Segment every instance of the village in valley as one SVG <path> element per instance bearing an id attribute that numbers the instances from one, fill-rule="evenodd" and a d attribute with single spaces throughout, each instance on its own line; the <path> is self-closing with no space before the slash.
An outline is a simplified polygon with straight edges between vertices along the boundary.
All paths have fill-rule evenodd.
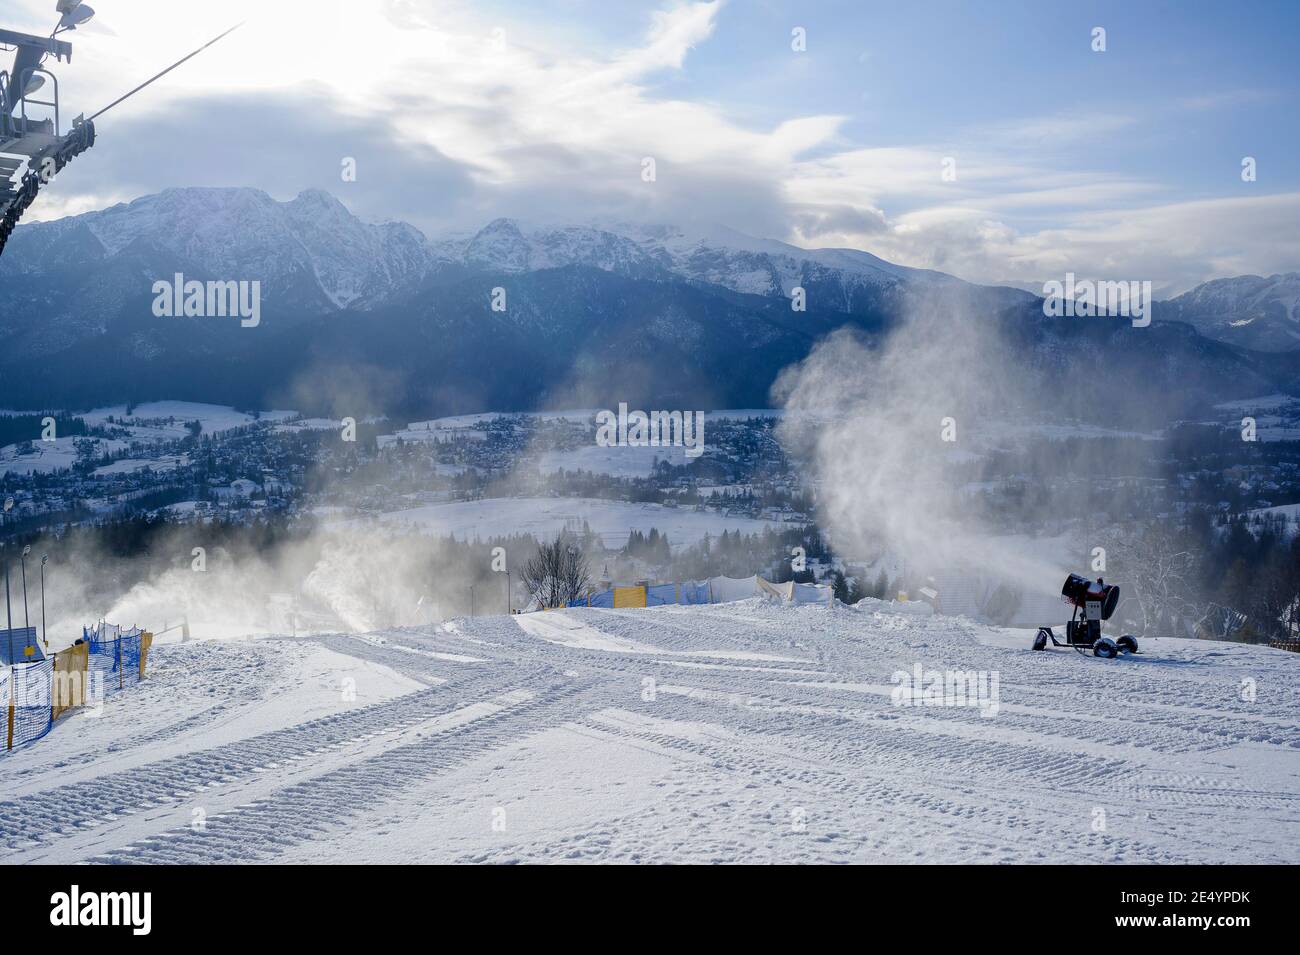
<path id="1" fill-rule="evenodd" d="M 378 417 L 311 418 L 292 411 L 246 410 L 163 400 L 84 413 L 15 414 L 0 417 L 6 444 L 0 451 L 0 491 L 9 502 L 3 530 L 10 539 L 77 528 L 164 526 L 270 527 L 279 530 L 367 526 L 471 545 L 524 536 L 540 542 L 561 531 L 582 540 L 596 581 L 699 578 L 727 572 L 828 584 L 840 597 L 885 596 L 922 584 L 884 550 L 846 553 L 817 523 L 817 481 L 784 449 L 780 412 L 738 410 L 709 413 L 704 452 L 696 456 L 681 447 L 606 447 L 594 442 L 596 412 L 484 413 L 401 423 Z M 1218 407 L 1213 418 L 1150 434 L 1004 423 L 974 437 L 977 455 L 953 455 L 950 490 L 1011 533 L 1068 539 L 1078 528 L 1026 505 L 1041 485 L 1084 496 L 1094 517 L 1100 510 L 1111 523 L 1196 517 L 1207 533 L 1292 538 L 1300 500 L 1300 458 L 1289 439 L 1300 430 L 1300 402 L 1281 398 L 1255 406 L 1260 440 L 1243 448 L 1234 431 L 1241 407 Z M 1157 457 L 1162 467 L 1131 476 L 1061 475 L 1053 462 L 1061 448 L 1082 443 L 1116 456 Z M 804 557 L 797 565 L 788 559 L 796 546 Z"/>

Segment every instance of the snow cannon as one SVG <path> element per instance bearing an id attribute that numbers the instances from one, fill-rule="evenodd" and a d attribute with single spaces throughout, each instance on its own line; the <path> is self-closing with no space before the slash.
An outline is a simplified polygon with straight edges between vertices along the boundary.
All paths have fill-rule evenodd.
<path id="1" fill-rule="evenodd" d="M 1102 623 L 1111 618 L 1119 602 L 1120 588 L 1116 585 L 1107 585 L 1101 577 L 1094 581 L 1077 574 L 1070 574 L 1062 586 L 1062 600 L 1073 607 L 1072 619 L 1066 624 L 1065 643 L 1060 643 L 1051 627 L 1040 627 L 1031 648 L 1036 651 L 1045 650 L 1049 641 L 1054 647 L 1068 646 L 1081 653 L 1088 649 L 1092 650 L 1094 656 L 1110 659 L 1122 653 L 1138 653 L 1137 640 L 1131 635 L 1123 635 L 1116 640 L 1102 635 Z"/>
<path id="2" fill-rule="evenodd" d="M 1118 602 L 1120 589 L 1117 585 L 1106 585 L 1101 577 L 1095 582 L 1076 574 L 1070 574 L 1063 585 L 1061 593 L 1066 602 L 1079 610 L 1087 611 L 1087 603 L 1098 602 L 1097 619 L 1104 621 L 1110 619 Z"/>

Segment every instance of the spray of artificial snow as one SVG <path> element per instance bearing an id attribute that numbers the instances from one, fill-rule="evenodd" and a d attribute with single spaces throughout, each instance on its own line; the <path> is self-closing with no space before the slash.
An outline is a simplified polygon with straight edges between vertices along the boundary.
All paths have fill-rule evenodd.
<path id="1" fill-rule="evenodd" d="M 1016 364 L 992 321 L 983 321 L 959 291 L 930 294 L 881 342 L 873 346 L 846 328 L 828 337 L 801 363 L 786 370 L 773 389 L 787 411 L 779 434 L 789 451 L 812 471 L 823 522 L 840 552 L 854 556 L 889 555 L 913 579 L 946 570 L 972 571 L 1035 590 L 1058 587 L 1066 569 L 1026 554 L 999 536 L 974 514 L 959 491 L 962 480 L 979 461 L 970 439 L 985 418 L 1028 406 Z"/>

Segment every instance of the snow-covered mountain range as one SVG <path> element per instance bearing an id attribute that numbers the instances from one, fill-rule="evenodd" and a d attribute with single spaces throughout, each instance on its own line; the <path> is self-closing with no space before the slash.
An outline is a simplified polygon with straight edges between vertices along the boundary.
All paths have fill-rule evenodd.
<path id="1" fill-rule="evenodd" d="M 961 281 L 945 274 L 895 265 L 866 252 L 849 249 L 806 249 L 773 240 L 755 238 L 725 227 L 690 230 L 675 226 L 648 226 L 620 223 L 603 226 L 527 226 L 513 219 L 496 219 L 467 240 L 446 239 L 435 243 L 442 255 L 467 265 L 517 272 L 581 264 L 631 275 L 646 275 L 658 271 L 747 294 L 789 296 L 794 287 L 805 284 L 810 275 L 835 276 L 849 288 L 863 286 L 886 288 L 914 284 L 957 284 Z"/>
<path id="2" fill-rule="evenodd" d="M 1300 270 L 1266 277 L 1247 275 L 1209 281 L 1167 302 L 1161 303 L 1158 312 L 1159 318 L 1187 322 L 1209 337 L 1263 351 L 1288 351 L 1300 348 Z"/>
<path id="3" fill-rule="evenodd" d="M 1064 394 L 1077 384 L 1080 401 L 1100 415 L 1143 405 L 1132 389 L 1177 389 L 1189 402 L 1285 391 L 1300 385 L 1300 356 L 1249 353 L 1219 343 L 1217 330 L 1279 326 L 1279 342 L 1294 323 L 1297 276 L 1211 282 L 1156 311 L 1157 326 L 1138 336 L 1124 322 L 1081 324 L 1046 320 L 1039 299 L 1025 290 L 973 285 L 942 273 L 902 267 L 857 249 L 806 249 L 721 228 L 633 225 L 534 225 L 498 218 L 474 233 L 428 237 L 407 223 L 367 224 L 328 193 L 313 190 L 281 203 L 258 189 L 176 189 L 89 214 L 19 227 L 0 261 L 0 372 L 8 405 L 85 407 L 127 400 L 174 398 L 223 404 L 300 407 L 344 370 L 384 394 L 379 400 L 416 416 L 503 408 L 521 410 L 560 399 L 568 406 L 600 406 L 606 387 L 620 388 L 629 400 L 686 402 L 693 407 L 763 406 L 779 370 L 804 357 L 817 339 L 846 324 L 871 337 L 906 321 L 921 297 L 954 293 L 953 315 L 1004 324 L 1025 368 Z M 181 273 L 187 280 L 260 282 L 261 319 L 255 333 L 220 318 L 159 319 L 152 313 L 153 284 Z M 488 305 L 496 287 L 508 287 L 509 309 L 499 313 Z M 796 285 L 806 291 L 807 311 L 792 312 L 790 297 Z M 1074 366 L 1103 347 L 1108 361 Z"/>
<path id="4" fill-rule="evenodd" d="M 404 223 L 365 224 L 328 193 L 308 190 L 290 202 L 279 202 L 258 189 L 174 189 L 101 211 L 22 227 L 0 265 L 0 276 L 37 278 L 75 266 L 79 261 L 106 262 L 149 249 L 165 250 L 190 265 L 194 278 L 260 279 L 269 291 L 299 287 L 300 278 L 309 276 L 322 306 L 338 308 L 387 300 L 397 291 L 413 288 L 428 271 L 433 256 L 428 242 L 418 230 Z"/>
<path id="5" fill-rule="evenodd" d="M 193 265 L 194 277 L 259 278 L 269 299 L 336 309 L 372 310 L 412 292 L 431 274 L 447 266 L 514 274 L 578 265 L 638 278 L 668 275 L 745 294 L 788 297 L 795 286 L 832 282 L 850 306 L 853 294 L 867 289 L 876 293 L 966 286 L 961 280 L 940 272 L 900 266 L 856 249 L 806 249 L 776 240 L 757 238 L 720 226 L 701 229 L 627 223 L 596 225 L 534 225 L 507 218 L 495 219 L 476 232 L 428 237 L 407 223 L 366 224 L 329 193 L 311 189 L 284 203 L 248 187 L 172 189 L 98 212 L 20 227 L 0 267 L 6 285 L 122 257 L 152 246 Z M 1300 348 L 1300 271 L 1265 277 L 1249 275 L 1210 281 L 1160 305 L 1162 319 L 1187 321 L 1209 336 L 1263 350 Z M 1001 286 L 998 291 L 1007 303 L 1027 301 L 1029 292 Z"/>
<path id="6" fill-rule="evenodd" d="M 426 237 L 407 223 L 368 224 L 351 214 L 337 198 L 318 190 L 305 191 L 290 202 L 279 202 L 260 190 L 193 188 L 171 190 L 97 212 L 21 228 L 0 265 L 0 276 L 36 278 L 86 259 L 111 260 L 152 245 L 191 263 L 196 277 L 259 278 L 273 301 L 276 289 L 291 289 L 301 296 L 300 278 L 310 276 L 324 307 L 370 310 L 411 292 L 430 272 L 447 265 L 514 274 L 577 264 L 638 278 L 667 274 L 748 294 L 789 296 L 792 287 L 816 280 L 838 282 L 848 297 L 858 290 L 960 283 L 949 275 L 894 265 L 868 253 L 849 249 L 808 250 L 781 242 L 751 237 L 722 227 L 694 232 L 671 226 L 526 225 L 512 219 L 496 219 L 474 234 Z"/>

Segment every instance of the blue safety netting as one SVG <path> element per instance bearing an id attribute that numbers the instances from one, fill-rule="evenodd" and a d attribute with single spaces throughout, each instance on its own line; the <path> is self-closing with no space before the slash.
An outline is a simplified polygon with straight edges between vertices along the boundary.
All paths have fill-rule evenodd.
<path id="1" fill-rule="evenodd" d="M 51 661 L 45 660 L 39 663 L 14 666 L 0 671 L 0 699 L 3 703 L 6 737 L 9 705 L 13 704 L 12 746 L 16 747 L 43 737 L 51 729 L 52 715 L 50 690 L 53 671 Z M 0 745 L 0 754 L 5 751 L 6 745 Z M 7 745 L 8 739 L 0 741 Z"/>
<path id="2" fill-rule="evenodd" d="M 709 586 L 707 582 L 686 582 L 681 585 L 681 593 L 680 604 L 707 604 L 711 602 Z"/>
<path id="3" fill-rule="evenodd" d="M 678 603 L 678 590 L 676 584 L 663 584 L 646 587 L 646 606 L 658 606 Z"/>
<path id="4" fill-rule="evenodd" d="M 116 626 L 101 623 L 94 629 L 83 628 L 83 638 L 89 645 L 88 672 L 88 687 L 92 693 L 102 693 L 107 696 L 138 683 L 140 679 L 140 663 L 142 631 L 138 629 L 124 630 Z"/>

